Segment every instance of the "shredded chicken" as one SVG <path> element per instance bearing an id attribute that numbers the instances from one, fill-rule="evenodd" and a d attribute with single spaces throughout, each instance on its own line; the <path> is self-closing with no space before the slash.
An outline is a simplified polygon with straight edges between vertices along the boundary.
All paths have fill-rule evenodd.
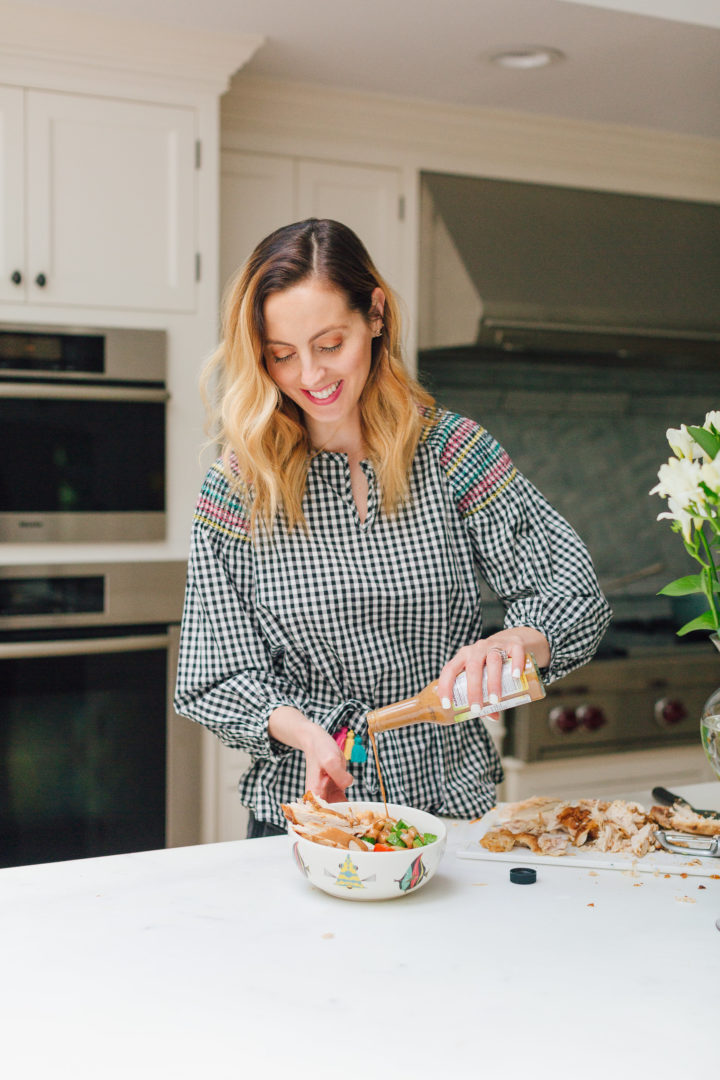
<path id="1" fill-rule="evenodd" d="M 639 858 L 644 857 L 650 850 L 654 850 L 657 846 L 654 838 L 655 830 L 655 823 L 649 822 L 638 830 L 634 835 L 630 837 L 630 847 L 632 854 Z"/>
<path id="2" fill-rule="evenodd" d="M 557 856 L 565 854 L 570 840 L 569 836 L 560 832 L 552 832 L 541 835 L 537 840 L 539 849 L 542 854 Z"/>
<path id="3" fill-rule="evenodd" d="M 346 812 L 336 810 L 308 790 L 300 801 L 289 804 L 280 804 L 283 811 L 296 834 L 323 845 L 354 850 L 372 850 L 372 843 L 366 843 L 363 837 L 369 837 L 374 842 L 383 842 L 396 824 L 396 819 L 368 810 L 354 812 L 349 803 Z M 402 837 L 410 848 L 419 832 L 412 826 Z"/>
<path id="4" fill-rule="evenodd" d="M 535 852 L 556 856 L 566 855 L 569 848 L 617 853 L 625 852 L 642 857 L 659 846 L 654 838 L 658 825 L 668 825 L 663 819 L 663 808 L 653 807 L 649 813 L 639 804 L 622 800 L 607 801 L 595 799 L 563 800 L 554 798 L 534 797 L 522 802 L 502 805 L 497 810 L 499 825 L 489 830 L 480 841 L 481 845 L 491 852 L 510 851 L 516 846 L 524 846 Z M 711 823 L 697 819 L 706 825 Z M 716 831 L 720 833 L 720 821 Z"/>
<path id="5" fill-rule="evenodd" d="M 672 808 L 660 807 L 653 807 L 651 813 L 654 819 L 662 828 L 695 835 L 712 836 L 720 835 L 720 814 L 715 818 L 706 818 L 696 814 L 689 808 L 676 803 Z"/>
<path id="6" fill-rule="evenodd" d="M 514 831 L 504 828 L 498 828 L 487 832 L 480 842 L 487 850 L 495 852 L 503 852 L 512 850 L 516 846 L 524 846 L 535 852 L 540 851 L 537 837 L 530 833 L 519 831 Z"/>

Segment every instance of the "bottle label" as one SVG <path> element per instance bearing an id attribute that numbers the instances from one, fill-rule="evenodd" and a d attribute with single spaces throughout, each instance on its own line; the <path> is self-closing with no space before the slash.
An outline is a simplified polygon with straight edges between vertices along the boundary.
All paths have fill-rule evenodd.
<path id="1" fill-rule="evenodd" d="M 499 712 L 509 708 L 513 708 L 525 704 L 529 703 L 533 700 L 529 694 L 523 695 L 501 700 L 498 704 L 490 704 L 482 706 L 479 715 L 481 717 Z"/>
<path id="2" fill-rule="evenodd" d="M 523 672 L 518 679 L 512 676 L 512 661 L 508 660 L 503 663 L 501 675 L 501 700 L 495 705 L 488 703 L 487 676 L 487 669 L 483 670 L 482 694 L 484 707 L 480 715 L 494 713 L 512 707 L 530 702 L 532 698 L 528 692 L 528 680 Z M 469 709 L 466 672 L 462 671 L 456 680 L 453 689 L 453 707 L 457 709 Z"/>

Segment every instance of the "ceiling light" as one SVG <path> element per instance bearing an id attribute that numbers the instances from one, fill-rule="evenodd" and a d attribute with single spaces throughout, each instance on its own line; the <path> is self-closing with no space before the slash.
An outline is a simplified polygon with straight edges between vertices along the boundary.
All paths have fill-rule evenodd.
<path id="1" fill-rule="evenodd" d="M 487 54 L 486 58 L 490 63 L 503 67 L 513 69 L 527 69 L 543 67 L 559 62 L 565 58 L 563 53 L 555 48 L 540 46 L 524 46 Z"/>

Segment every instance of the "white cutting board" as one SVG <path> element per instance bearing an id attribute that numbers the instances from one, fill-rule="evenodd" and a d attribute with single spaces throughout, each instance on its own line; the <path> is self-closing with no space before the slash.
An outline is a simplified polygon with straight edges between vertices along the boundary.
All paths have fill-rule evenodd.
<path id="1" fill-rule="evenodd" d="M 630 854 L 602 852 L 569 846 L 564 856 L 553 856 L 534 853 L 525 847 L 519 846 L 508 852 L 492 853 L 481 846 L 479 840 L 487 831 L 500 823 L 497 813 L 493 808 L 473 828 L 471 840 L 455 852 L 458 858 L 524 865 L 598 869 L 648 873 L 661 875 L 668 874 L 708 877 L 720 874 L 720 858 L 714 857 L 703 858 L 672 853 L 661 849 L 640 858 Z"/>

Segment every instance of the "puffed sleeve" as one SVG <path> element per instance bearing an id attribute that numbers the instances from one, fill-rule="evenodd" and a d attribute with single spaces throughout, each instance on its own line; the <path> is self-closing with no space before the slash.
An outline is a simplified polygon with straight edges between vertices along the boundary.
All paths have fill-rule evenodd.
<path id="1" fill-rule="evenodd" d="M 293 706 L 331 731 L 341 724 L 344 714 L 358 708 L 354 701 L 322 709 L 280 671 L 280 664 L 261 633 L 253 603 L 253 547 L 242 503 L 230 492 L 219 465 L 210 470 L 201 493 L 193 526 L 183 617 L 175 698 L 175 710 L 212 730 L 227 746 L 244 750 L 254 757 L 275 760 L 291 750 L 268 735 L 268 722 L 272 711 L 282 705 Z"/>
<path id="2" fill-rule="evenodd" d="M 611 609 L 600 588 L 589 553 L 571 526 L 515 467 L 504 449 L 481 427 L 471 420 L 455 417 L 446 421 L 453 433 L 444 442 L 446 472 L 456 499 L 456 504 L 468 532 L 478 571 L 505 606 L 505 627 L 530 626 L 542 632 L 550 644 L 551 660 L 544 672 L 545 681 L 557 680 L 592 658 L 611 619 Z"/>

